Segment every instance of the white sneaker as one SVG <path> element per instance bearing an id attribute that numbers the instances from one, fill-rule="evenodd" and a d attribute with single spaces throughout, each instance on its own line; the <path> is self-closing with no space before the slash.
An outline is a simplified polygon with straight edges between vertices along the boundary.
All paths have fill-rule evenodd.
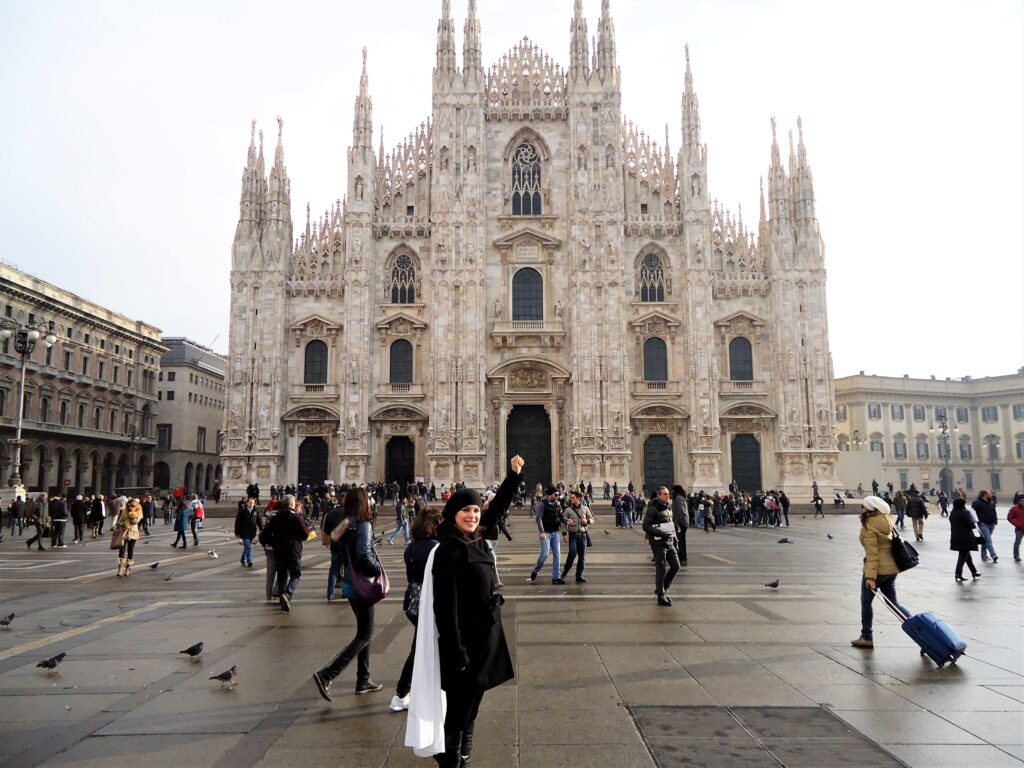
<path id="1" fill-rule="evenodd" d="M 409 706 L 410 696 L 401 697 L 394 695 L 389 705 L 389 709 L 394 712 L 398 712 L 408 710 Z"/>

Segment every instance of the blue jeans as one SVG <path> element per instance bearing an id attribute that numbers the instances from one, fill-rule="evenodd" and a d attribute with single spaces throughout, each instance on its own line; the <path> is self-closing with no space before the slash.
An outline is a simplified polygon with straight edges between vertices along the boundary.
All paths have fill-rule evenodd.
<path id="1" fill-rule="evenodd" d="M 538 574 L 543 566 L 548 556 L 550 550 L 553 555 L 552 570 L 552 580 L 560 579 L 560 558 L 561 534 L 557 531 L 544 534 L 544 538 L 540 539 L 541 551 L 535 566 L 533 570 L 533 574 Z"/>
<path id="2" fill-rule="evenodd" d="M 336 585 L 341 579 L 341 566 L 344 560 L 344 551 L 339 549 L 336 553 L 332 548 L 330 566 L 327 583 L 327 599 L 334 599 L 336 590 Z"/>
<path id="3" fill-rule="evenodd" d="M 997 557 L 992 541 L 992 537 L 994 526 L 982 523 L 979 523 L 978 528 L 985 542 L 981 545 L 981 555 L 982 559 L 986 559 L 986 550 L 990 557 L 994 559 Z"/>
<path id="4" fill-rule="evenodd" d="M 195 517 L 191 517 L 189 522 L 192 535 L 195 547 L 200 545 L 197 528 L 198 522 Z"/>
<path id="5" fill-rule="evenodd" d="M 630 509 L 624 506 L 622 512 L 623 521 L 623 525 L 629 528 L 634 528 L 634 510 Z"/>
<path id="6" fill-rule="evenodd" d="M 872 602 L 875 596 L 874 592 L 867 587 L 866 580 L 862 575 L 861 588 L 861 604 L 862 624 L 861 637 L 867 640 L 873 640 L 872 632 L 873 616 Z M 895 587 L 896 575 L 878 575 L 875 580 L 877 589 L 895 605 L 907 617 L 911 616 L 908 610 L 899 604 L 896 596 Z"/>
<path id="7" fill-rule="evenodd" d="M 408 520 L 396 521 L 396 526 L 393 532 L 387 536 L 389 543 L 392 542 L 399 532 L 402 532 L 405 544 L 409 544 L 409 535 Z"/>
<path id="8" fill-rule="evenodd" d="M 899 525 L 902 529 L 904 526 L 905 510 L 897 510 L 897 514 L 896 525 Z"/>
<path id="9" fill-rule="evenodd" d="M 570 533 L 568 537 L 568 553 L 562 578 L 564 578 L 572 567 L 575 560 L 577 562 L 576 573 L 576 578 L 582 578 L 585 566 L 585 558 L 587 546 L 585 533 Z"/>
<path id="10" fill-rule="evenodd" d="M 15 526 L 17 526 L 18 531 L 18 535 L 23 535 L 23 518 L 19 517 L 12 517 L 11 522 L 11 535 L 14 536 L 15 534 Z"/>
<path id="11" fill-rule="evenodd" d="M 243 550 L 241 558 L 242 564 L 247 565 L 252 563 L 252 539 L 242 538 Z"/>

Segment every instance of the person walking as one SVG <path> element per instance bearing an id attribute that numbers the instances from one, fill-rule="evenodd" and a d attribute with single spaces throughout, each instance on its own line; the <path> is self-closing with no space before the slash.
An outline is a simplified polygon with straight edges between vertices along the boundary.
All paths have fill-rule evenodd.
<path id="1" fill-rule="evenodd" d="M 496 550 L 499 534 L 504 535 L 509 542 L 513 541 L 508 525 L 509 514 L 506 509 L 497 515 L 493 525 L 484 530 L 483 535 L 485 541 L 490 548 L 494 559 L 495 569 L 498 588 L 505 586 L 501 580 L 498 565 Z M 493 497 L 493 492 L 488 499 L 485 499 L 485 504 L 489 502 Z M 514 498 L 519 498 L 518 489 Z"/>
<path id="2" fill-rule="evenodd" d="M 998 558 L 994 548 L 992 536 L 998 521 L 995 498 L 989 490 L 982 490 L 979 494 L 977 499 L 972 503 L 972 507 L 976 514 L 979 531 L 985 542 L 981 545 L 981 559 L 986 562 L 990 556 L 993 563 L 998 563 Z"/>
<path id="3" fill-rule="evenodd" d="M 156 507 L 154 499 L 152 495 L 147 493 L 143 497 L 141 505 L 143 514 L 141 525 L 142 531 L 146 536 L 150 536 L 150 526 L 155 524 L 156 511 Z"/>
<path id="4" fill-rule="evenodd" d="M 54 496 L 49 503 L 49 514 L 51 526 L 51 547 L 59 549 L 67 548 L 64 539 L 65 530 L 69 514 L 67 504 L 64 498 L 60 496 Z"/>
<path id="5" fill-rule="evenodd" d="M 517 454 L 510 461 L 511 469 L 485 511 L 481 512 L 481 498 L 475 490 L 464 488 L 454 493 L 445 505 L 438 533 L 439 543 L 431 569 L 432 583 L 424 601 L 432 604 L 436 626 L 441 689 L 445 690 L 447 705 L 444 721 L 445 751 L 433 757 L 441 768 L 458 768 L 469 765 L 474 741 L 475 721 L 485 692 L 514 678 L 514 670 L 501 619 L 502 596 L 498 591 L 492 557 L 479 532 L 494 524 L 498 515 L 509 508 L 525 462 Z"/>
<path id="6" fill-rule="evenodd" d="M 1008 514 L 1007 519 L 1014 528 L 1014 534 L 1013 557 L 1015 562 L 1021 562 L 1020 549 L 1021 542 L 1024 537 L 1024 494 L 1018 496 Z"/>
<path id="7" fill-rule="evenodd" d="M 944 490 L 940 490 L 937 500 L 937 502 L 940 508 L 940 517 L 947 517 L 949 513 L 949 499 Z"/>
<path id="8" fill-rule="evenodd" d="M 204 515 L 204 509 L 202 503 L 194 493 L 192 499 L 189 504 L 189 525 L 193 540 L 194 546 L 198 547 L 200 543 L 198 534 L 198 530 L 201 526 Z"/>
<path id="9" fill-rule="evenodd" d="M 73 543 L 78 544 L 84 543 L 84 532 L 88 517 L 88 507 L 83 499 L 82 495 L 77 495 L 71 505 L 70 512 L 74 530 L 74 538 Z"/>
<path id="10" fill-rule="evenodd" d="M 437 530 L 442 521 L 441 510 L 425 507 L 413 520 L 410 530 L 412 540 L 405 550 L 404 559 L 408 585 L 403 602 L 403 611 L 414 628 L 413 638 L 411 648 L 401 671 L 394 695 L 389 705 L 389 709 L 394 712 L 408 710 L 414 665 L 420 598 L 427 561 L 432 550 L 438 545 Z"/>
<path id="11" fill-rule="evenodd" d="M 782 513 L 785 519 L 785 523 L 786 527 L 790 527 L 789 514 L 791 503 L 791 501 L 786 493 L 782 491 L 779 496 L 778 500 L 781 508 Z"/>
<path id="12" fill-rule="evenodd" d="M 815 493 L 813 498 L 813 502 L 815 509 L 814 520 L 820 515 L 824 520 L 825 516 L 823 510 L 824 501 L 822 497 L 816 492 Z"/>
<path id="13" fill-rule="evenodd" d="M 32 500 L 30 496 L 25 505 L 24 510 L 26 526 L 30 526 L 34 529 L 35 535 L 26 541 L 27 548 L 31 549 L 33 543 L 36 543 L 38 550 L 42 551 L 45 549 L 43 545 L 43 527 L 42 518 L 45 507 L 45 496 L 40 496 L 37 500 Z"/>
<path id="14" fill-rule="evenodd" d="M 575 583 L 587 583 L 584 573 L 587 544 L 588 526 L 594 523 L 594 517 L 588 506 L 583 503 L 582 493 L 574 490 L 569 494 L 569 506 L 564 510 L 562 533 L 565 542 L 568 546 L 568 555 L 560 577 L 563 583 L 575 560 L 577 564 L 575 575 Z"/>
<path id="15" fill-rule="evenodd" d="M 174 519 L 174 530 L 176 533 L 176 537 L 172 547 L 176 548 L 180 539 L 183 549 L 187 549 L 187 541 L 186 532 L 188 529 L 189 509 L 187 503 L 182 499 L 178 499 Z"/>
<path id="16" fill-rule="evenodd" d="M 286 612 L 290 611 L 290 602 L 301 576 L 301 561 L 303 546 L 308 536 L 305 524 L 296 512 L 297 504 L 295 495 L 287 494 L 277 503 L 276 514 L 263 528 L 259 535 L 260 543 L 273 549 L 276 567 L 278 599 L 281 609 Z"/>
<path id="17" fill-rule="evenodd" d="M 873 613 L 872 604 L 876 591 L 880 592 L 907 617 L 911 614 L 898 603 L 894 584 L 899 571 L 892 554 L 892 543 L 895 527 L 889 511 L 889 503 L 874 495 L 862 499 L 861 526 L 859 538 L 865 553 L 861 583 L 861 632 L 859 637 L 851 642 L 852 646 L 864 649 L 873 649 Z"/>
<path id="18" fill-rule="evenodd" d="M 949 515 L 950 533 L 950 550 L 959 553 L 955 569 L 955 581 L 960 582 L 967 581 L 963 576 L 963 569 L 966 564 L 974 579 L 981 577 L 973 561 L 971 552 L 977 552 L 980 537 L 976 529 L 977 522 L 972 509 L 968 509 L 965 499 L 959 497 L 953 500 L 952 510 Z"/>
<path id="19" fill-rule="evenodd" d="M 346 527 L 341 536 L 344 570 L 342 582 L 343 595 L 347 598 L 356 620 L 356 634 L 347 646 L 340 651 L 328 665 L 313 674 L 313 679 L 321 696 L 331 702 L 330 689 L 334 680 L 348 665 L 353 659 L 357 659 L 357 675 L 355 694 L 361 695 L 381 690 L 383 686 L 370 678 L 370 648 L 374 624 L 374 604 L 359 601 L 353 586 L 354 570 L 358 570 L 361 575 L 371 577 L 379 575 L 382 567 L 374 543 L 372 513 L 365 488 L 357 488 L 348 491 L 343 502 L 344 520 L 338 524 Z M 282 597 L 286 594 L 279 582 Z"/>
<path id="20" fill-rule="evenodd" d="M 678 554 L 680 566 L 687 566 L 686 534 L 689 526 L 689 513 L 687 507 L 687 493 L 679 484 L 673 486 L 671 490 L 672 496 L 671 506 L 672 510 L 672 520 L 676 527 Z"/>
<path id="21" fill-rule="evenodd" d="M 622 520 L 624 528 L 632 529 L 634 525 L 637 506 L 635 498 L 631 489 L 622 496 L 621 500 Z"/>
<path id="22" fill-rule="evenodd" d="M 560 547 L 561 543 L 560 528 L 563 521 L 562 509 L 558 500 L 559 496 L 558 489 L 554 486 L 549 486 L 546 491 L 546 497 L 535 505 L 535 517 L 538 530 L 540 545 L 540 553 L 529 579 L 531 583 L 535 582 L 540 571 L 544 565 L 550 551 L 553 557 L 552 570 L 552 585 L 558 585 L 566 583 L 560 576 Z"/>
<path id="23" fill-rule="evenodd" d="M 394 530 L 386 539 L 389 545 L 393 545 L 395 537 L 401 532 L 406 545 L 409 545 L 409 499 L 407 494 L 403 494 L 395 506 L 396 526 Z"/>
<path id="24" fill-rule="evenodd" d="M 332 538 L 332 534 L 341 523 L 347 526 L 343 504 L 346 491 L 342 491 L 342 504 L 337 504 L 332 502 L 324 516 L 321 531 L 324 543 L 329 546 L 330 554 L 330 560 L 327 583 L 326 599 L 330 602 L 336 600 L 336 588 L 341 579 L 341 570 L 346 542 L 339 540 L 345 529 L 338 531 L 338 535 Z"/>
<path id="25" fill-rule="evenodd" d="M 234 525 L 234 535 L 242 541 L 243 549 L 240 560 L 241 566 L 253 568 L 252 553 L 252 542 L 263 528 L 263 523 L 254 498 L 248 497 L 238 510 Z"/>
<path id="26" fill-rule="evenodd" d="M 112 530 L 124 529 L 124 538 L 118 552 L 118 567 L 117 576 L 122 577 L 129 577 L 134 563 L 134 550 L 136 543 L 140 536 L 139 523 L 143 517 L 142 507 L 138 499 L 130 499 L 125 503 L 112 523 Z"/>
<path id="27" fill-rule="evenodd" d="M 24 525 L 23 526 L 24 518 L 25 502 L 20 495 L 16 495 L 15 499 L 11 504 L 9 508 L 11 527 L 11 536 L 15 536 L 15 526 L 18 530 L 18 535 L 23 535 Z"/>
<path id="28" fill-rule="evenodd" d="M 102 526 L 106 513 L 104 498 L 102 494 L 97 494 L 93 499 L 90 509 L 89 521 L 91 532 L 91 538 L 98 538 L 102 533 Z"/>
<path id="29" fill-rule="evenodd" d="M 660 486 L 647 507 L 642 526 L 649 539 L 656 566 L 656 592 L 658 606 L 671 606 L 672 602 L 668 592 L 680 567 L 672 510 L 669 500 L 669 490 L 664 486 Z"/>
<path id="30" fill-rule="evenodd" d="M 908 492 L 906 503 L 906 515 L 911 518 L 916 541 L 923 541 L 924 522 L 928 515 L 926 502 L 923 496 L 914 489 Z"/>
<path id="31" fill-rule="evenodd" d="M 897 515 L 895 524 L 898 525 L 901 530 L 905 529 L 905 512 L 906 514 L 908 500 L 906 495 L 901 488 L 901 490 L 896 492 L 893 498 L 893 505 L 895 508 Z"/>

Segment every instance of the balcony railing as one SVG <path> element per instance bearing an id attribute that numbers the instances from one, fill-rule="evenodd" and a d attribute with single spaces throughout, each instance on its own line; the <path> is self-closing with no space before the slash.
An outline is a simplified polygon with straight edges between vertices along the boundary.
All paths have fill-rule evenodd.
<path id="1" fill-rule="evenodd" d="M 726 395 L 733 394 L 749 395 L 758 394 L 767 394 L 766 382 L 759 380 L 736 381 L 734 380 L 723 380 L 721 383 L 721 392 Z"/>
<path id="2" fill-rule="evenodd" d="M 645 396 L 658 396 L 669 395 L 674 396 L 680 394 L 680 383 L 677 381 L 640 381 L 638 382 L 633 382 L 633 395 L 642 397 Z"/>
<path id="3" fill-rule="evenodd" d="M 393 400 L 397 399 L 408 400 L 417 400 L 425 397 L 423 385 L 418 383 L 381 383 L 378 388 L 377 393 L 377 398 L 385 400 Z"/>

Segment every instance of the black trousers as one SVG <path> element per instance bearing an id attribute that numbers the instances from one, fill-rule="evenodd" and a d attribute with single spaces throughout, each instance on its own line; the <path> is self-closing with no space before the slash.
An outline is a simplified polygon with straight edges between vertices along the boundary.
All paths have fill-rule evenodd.
<path id="1" fill-rule="evenodd" d="M 686 535 L 688 528 L 679 528 L 677 537 L 678 547 L 678 558 L 681 564 L 687 562 Z"/>
<path id="2" fill-rule="evenodd" d="M 120 548 L 118 553 L 118 557 L 133 560 L 134 558 L 134 552 L 136 541 L 135 539 L 126 539 Z"/>
<path id="3" fill-rule="evenodd" d="M 79 522 L 74 522 L 74 539 L 79 542 L 84 541 L 84 524 Z"/>
<path id="4" fill-rule="evenodd" d="M 454 688 L 445 690 L 447 707 L 444 725 L 446 751 L 451 751 L 456 744 L 462 747 L 465 742 L 464 736 L 468 731 L 470 746 L 472 742 L 472 733 L 484 692 L 474 688 Z M 464 755 L 469 751 L 463 751 Z"/>
<path id="5" fill-rule="evenodd" d="M 678 552 L 673 544 L 652 544 L 652 551 L 655 557 L 656 573 L 656 594 L 660 597 L 667 593 L 680 567 Z"/>
<path id="6" fill-rule="evenodd" d="M 341 673 L 353 658 L 357 658 L 357 685 L 370 680 L 369 657 L 374 624 L 374 605 L 366 605 L 349 598 L 349 603 L 355 616 L 357 624 L 356 634 L 352 641 L 320 672 L 322 680 L 329 683 Z M 450 713 L 451 707 L 451 700 L 448 704 Z"/>
<path id="7" fill-rule="evenodd" d="M 967 565 L 972 575 L 976 575 L 978 572 L 972 558 L 972 550 L 958 550 L 958 559 L 956 564 L 955 575 L 962 578 L 964 565 Z"/>
<path id="8" fill-rule="evenodd" d="M 414 662 L 417 634 L 418 630 L 414 629 L 412 644 L 409 654 L 403 666 L 396 688 L 396 695 L 402 698 L 410 694 L 411 687 L 411 681 L 414 668 Z M 417 620 L 407 616 L 415 629 L 417 626 Z"/>

